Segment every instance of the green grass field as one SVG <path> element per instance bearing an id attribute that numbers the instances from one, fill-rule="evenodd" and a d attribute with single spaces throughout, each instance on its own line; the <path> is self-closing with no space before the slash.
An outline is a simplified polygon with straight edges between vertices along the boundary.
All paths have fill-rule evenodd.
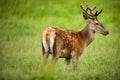
<path id="1" fill-rule="evenodd" d="M 0 0 L 0 80 L 120 80 L 120 24 L 119 26 L 120 20 L 120 0 L 65 0 Z M 87 22 L 83 19 L 81 9 L 79 8 L 80 4 L 86 5 L 87 4 L 91 6 L 97 5 L 97 10 L 103 9 L 103 10 L 102 14 L 98 17 L 100 22 L 108 29 L 110 34 L 107 36 L 103 36 L 99 34 L 96 34 L 96 38 L 94 42 L 89 46 L 86 49 L 84 53 L 79 59 L 79 61 L 78 66 L 76 71 L 71 70 L 66 70 L 66 66 L 64 60 L 65 59 L 59 59 L 57 63 L 56 64 L 54 69 L 52 69 L 48 67 L 48 70 L 46 71 L 41 70 L 42 57 L 41 44 L 41 37 L 43 30 L 47 27 L 52 26 L 56 26 L 63 29 L 74 30 L 78 31 L 79 30 L 83 29 Z M 49 62 L 50 64 L 50 60 L 49 58 Z"/>

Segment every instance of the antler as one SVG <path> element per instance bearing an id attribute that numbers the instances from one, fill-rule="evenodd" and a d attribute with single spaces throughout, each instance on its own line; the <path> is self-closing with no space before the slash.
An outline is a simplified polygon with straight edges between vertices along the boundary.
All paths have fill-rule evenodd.
<path id="1" fill-rule="evenodd" d="M 95 5 L 93 9 L 91 9 L 87 4 L 86 6 L 89 10 L 92 16 L 94 16 L 94 13 L 91 11 L 93 11 L 97 8 L 96 7 Z"/>
<path id="2" fill-rule="evenodd" d="M 95 16 L 98 16 L 100 13 L 101 15 L 101 13 L 103 10 L 101 8 L 100 12 L 96 11 Z"/>
<path id="3" fill-rule="evenodd" d="M 92 16 L 92 15 L 88 13 L 88 6 L 85 10 L 82 5 L 79 6 L 82 8 L 83 12 L 84 13 L 90 16 Z M 86 6 L 87 6 L 87 5 L 86 4 Z"/>
<path id="4" fill-rule="evenodd" d="M 83 15 L 85 19 L 89 19 L 87 18 L 92 19 L 98 16 L 102 11 L 102 9 L 99 13 L 97 10 L 94 14 L 93 12 L 96 8 L 96 6 L 95 6 L 92 8 L 91 8 L 87 5 L 86 4 L 86 8 L 85 10 L 81 4 L 80 7 L 81 7 L 83 11 Z M 89 9 L 89 13 L 88 11 Z"/>

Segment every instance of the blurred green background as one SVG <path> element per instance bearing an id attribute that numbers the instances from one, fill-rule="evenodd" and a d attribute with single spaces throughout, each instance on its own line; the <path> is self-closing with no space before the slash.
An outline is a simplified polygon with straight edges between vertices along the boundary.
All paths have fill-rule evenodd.
<path id="1" fill-rule="evenodd" d="M 120 24 L 119 26 L 120 18 L 120 0 L 0 0 L 0 80 L 120 80 Z M 97 10 L 103 9 L 103 13 L 99 15 L 99 21 L 106 27 L 110 34 L 109 35 L 105 37 L 99 34 L 96 34 L 96 38 L 94 42 L 85 50 L 84 54 L 80 57 L 78 65 L 78 69 L 75 71 L 69 70 L 68 72 L 65 68 L 66 66 L 64 60 L 65 59 L 59 59 L 53 71 L 44 72 L 40 70 L 42 61 L 41 40 L 41 36 L 44 29 L 50 26 L 55 26 L 63 29 L 80 31 L 79 30 L 83 29 L 87 22 L 83 19 L 81 10 L 79 6 L 81 5 L 79 4 L 83 4 L 84 7 L 87 4 L 92 7 L 95 5 L 97 6 Z"/>

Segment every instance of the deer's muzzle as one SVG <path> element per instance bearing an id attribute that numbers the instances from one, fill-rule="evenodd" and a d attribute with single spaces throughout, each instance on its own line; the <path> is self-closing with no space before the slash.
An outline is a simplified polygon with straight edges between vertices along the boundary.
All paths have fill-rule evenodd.
<path id="1" fill-rule="evenodd" d="M 109 34 L 108 30 L 107 32 L 106 30 L 103 34 L 104 36 L 105 34 L 105 36 Z"/>

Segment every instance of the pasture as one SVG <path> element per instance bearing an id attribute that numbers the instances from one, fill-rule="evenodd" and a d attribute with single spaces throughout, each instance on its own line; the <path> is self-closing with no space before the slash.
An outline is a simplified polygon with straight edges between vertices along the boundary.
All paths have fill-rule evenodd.
<path id="1" fill-rule="evenodd" d="M 120 80 L 120 23 L 120 1 L 118 0 L 74 0 L 76 1 L 70 0 L 0 0 L 0 80 Z M 66 71 L 66 67 L 64 59 L 58 59 L 57 63 L 56 64 L 53 68 L 49 67 L 45 68 L 47 70 L 45 71 L 44 72 L 42 68 L 41 70 L 42 57 L 41 40 L 41 36 L 44 29 L 50 26 L 55 26 L 64 29 L 79 31 L 79 30 L 83 29 L 87 22 L 83 18 L 82 13 L 80 8 L 80 4 L 93 6 L 95 5 L 97 6 L 97 10 L 103 9 L 103 12 L 99 15 L 98 19 L 105 27 L 109 32 L 109 35 L 105 36 L 103 36 L 100 34 L 96 34 L 96 38 L 93 42 L 93 43 L 88 46 L 82 55 L 79 59 L 79 61 L 76 72 L 71 69 L 67 70 Z M 50 63 L 50 60 L 47 62 Z"/>

